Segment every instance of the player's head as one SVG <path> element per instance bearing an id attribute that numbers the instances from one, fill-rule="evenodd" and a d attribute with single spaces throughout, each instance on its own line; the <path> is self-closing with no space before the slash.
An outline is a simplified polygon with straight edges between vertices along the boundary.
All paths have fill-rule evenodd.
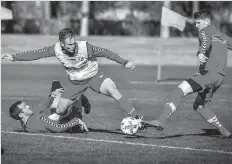
<path id="1" fill-rule="evenodd" d="M 59 33 L 59 40 L 61 44 L 61 46 L 65 52 L 69 55 L 73 55 L 75 50 L 75 36 L 72 30 L 68 28 L 66 28 L 62 29 Z"/>
<path id="2" fill-rule="evenodd" d="M 212 15 L 210 11 L 211 10 L 204 9 L 202 10 L 201 10 L 198 12 L 196 12 L 194 13 L 195 25 L 198 30 L 200 30 L 206 27 L 211 24 L 212 16 Z"/>
<path id="3" fill-rule="evenodd" d="M 9 113 L 11 117 L 17 120 L 21 120 L 21 118 L 23 118 L 25 116 L 30 116 L 32 113 L 31 109 L 30 111 L 30 106 L 25 103 L 21 101 L 18 101 L 13 104 L 12 105 L 9 110 Z"/>

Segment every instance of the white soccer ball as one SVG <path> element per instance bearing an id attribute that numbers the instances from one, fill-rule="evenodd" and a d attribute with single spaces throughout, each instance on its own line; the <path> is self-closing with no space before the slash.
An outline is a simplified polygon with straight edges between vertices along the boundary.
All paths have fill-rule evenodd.
<path id="1" fill-rule="evenodd" d="M 129 135 L 133 135 L 134 134 L 138 131 L 139 127 L 139 123 L 138 122 L 135 118 L 131 117 L 127 117 L 123 119 L 121 123 L 121 129 L 123 132 L 124 133 Z"/>

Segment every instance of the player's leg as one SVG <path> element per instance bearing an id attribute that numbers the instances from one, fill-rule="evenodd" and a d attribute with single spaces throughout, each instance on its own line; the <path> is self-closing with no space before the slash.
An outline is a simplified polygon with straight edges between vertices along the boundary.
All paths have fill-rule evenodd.
<path id="1" fill-rule="evenodd" d="M 176 111 L 179 106 L 182 99 L 184 97 L 188 95 L 198 91 L 202 89 L 201 85 L 198 84 L 198 83 L 191 79 L 186 79 L 171 92 L 167 98 L 166 103 L 164 106 L 163 112 L 162 113 L 158 118 L 158 119 L 150 121 L 144 121 L 146 125 L 144 126 L 153 126 L 159 130 L 163 130 L 164 127 L 166 123 L 166 120 Z"/>
<path id="2" fill-rule="evenodd" d="M 87 97 L 83 94 L 81 97 L 81 103 L 83 108 L 84 106 L 84 112 L 87 114 L 89 114 L 91 110 L 91 105 Z"/>
<path id="3" fill-rule="evenodd" d="M 70 120 L 70 118 L 72 119 L 73 117 L 77 117 L 81 119 L 82 119 L 82 108 L 84 108 L 84 111 L 87 115 L 91 110 L 91 104 L 90 104 L 88 99 L 83 93 L 78 100 L 75 100 L 75 101 L 69 108 L 67 112 L 67 117 L 65 118 Z"/>
<path id="4" fill-rule="evenodd" d="M 57 115 L 58 114 L 62 114 L 61 115 L 65 113 L 68 108 L 76 101 L 65 98 L 62 98 L 62 96 L 59 100 L 56 110 Z"/>
<path id="5" fill-rule="evenodd" d="M 59 100 L 58 105 L 56 111 L 57 114 L 61 114 L 61 115 L 65 113 L 66 111 L 75 101 L 80 99 L 81 95 L 85 92 L 88 87 L 88 85 L 74 85 L 73 83 L 73 85 L 64 90 L 64 91 L 61 96 Z M 79 105 L 77 105 L 78 107 L 76 108 L 79 108 Z"/>
<path id="6" fill-rule="evenodd" d="M 55 91 L 56 89 L 60 89 L 60 88 L 64 89 L 60 82 L 61 81 L 55 80 L 52 82 L 51 91 L 51 93 Z M 60 96 L 56 96 L 58 97 L 55 97 L 50 107 L 50 108 L 55 109 L 56 109 L 60 98 Z"/>
<path id="7" fill-rule="evenodd" d="M 100 93 L 104 94 L 113 98 L 116 100 L 122 110 L 128 114 L 133 117 L 135 117 L 137 116 L 137 112 L 135 110 L 129 102 L 128 98 L 127 98 L 121 94 L 115 84 L 110 78 L 106 78 L 102 83 L 99 92 L 100 90 Z"/>
<path id="8" fill-rule="evenodd" d="M 198 93 L 197 97 L 196 97 L 193 105 L 193 109 L 201 115 L 207 122 L 211 124 L 218 129 L 223 136 L 227 137 L 231 136 L 231 134 L 221 123 L 213 111 L 211 111 L 208 107 L 208 103 L 211 101 L 213 94 L 219 87 L 215 87 L 217 88 L 212 88 L 208 90 L 206 89 L 204 92 Z"/>
<path id="9" fill-rule="evenodd" d="M 109 96 L 115 99 L 119 105 L 122 110 L 128 114 L 133 117 L 137 117 L 135 116 L 137 115 L 135 109 L 132 107 L 127 98 L 120 93 L 115 84 L 110 78 L 106 78 L 102 72 L 99 72 L 94 78 L 91 82 L 90 84 L 90 88 L 95 91 L 102 94 Z"/>

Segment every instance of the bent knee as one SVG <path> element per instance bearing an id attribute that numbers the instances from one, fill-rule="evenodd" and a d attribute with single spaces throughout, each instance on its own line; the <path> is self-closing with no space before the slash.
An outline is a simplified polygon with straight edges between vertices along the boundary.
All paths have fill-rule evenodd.
<path id="1" fill-rule="evenodd" d="M 193 107 L 193 108 L 196 112 L 198 109 L 204 108 L 204 105 L 199 103 L 194 102 Z"/>
<path id="2" fill-rule="evenodd" d="M 179 86 L 178 84 L 178 88 L 179 88 L 183 91 L 184 95 L 185 96 L 191 93 L 193 93 L 193 90 L 191 86 L 187 81 L 183 81 Z"/>
<path id="3" fill-rule="evenodd" d="M 59 102 L 58 103 L 57 110 L 56 108 L 56 113 L 61 114 L 65 113 L 69 106 L 72 105 L 73 101 L 68 99 L 60 98 Z"/>
<path id="4" fill-rule="evenodd" d="M 116 99 L 120 98 L 122 96 L 118 89 L 117 88 L 114 82 L 109 78 L 108 78 L 104 80 L 101 86 L 100 91 L 102 93 L 110 96 Z"/>

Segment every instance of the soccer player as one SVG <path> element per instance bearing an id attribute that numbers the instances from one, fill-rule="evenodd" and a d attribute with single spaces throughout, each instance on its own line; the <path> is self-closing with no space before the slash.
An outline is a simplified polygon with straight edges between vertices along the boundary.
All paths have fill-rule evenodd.
<path id="1" fill-rule="evenodd" d="M 58 103 L 56 113 L 60 114 L 64 113 L 67 108 L 72 105 L 75 99 L 79 99 L 81 95 L 85 92 L 87 88 L 91 88 L 94 91 L 111 97 L 116 100 L 122 110 L 127 113 L 132 117 L 136 117 L 137 115 L 135 110 L 129 102 L 127 98 L 120 93 L 115 84 L 110 78 L 105 77 L 103 73 L 99 71 L 97 59 L 99 57 L 105 57 L 122 65 L 128 68 L 134 69 L 135 67 L 133 63 L 126 60 L 121 57 L 115 53 L 104 48 L 96 47 L 85 41 L 75 41 L 75 37 L 73 31 L 68 28 L 62 29 L 59 34 L 59 42 L 52 46 L 46 47 L 41 49 L 35 50 L 14 54 L 15 55 L 8 54 L 3 57 L 9 60 L 14 61 L 27 61 L 36 60 L 41 58 L 52 57 L 56 57 L 60 62 L 63 66 L 65 70 L 69 80 L 73 85 L 69 88 L 65 89 Z"/>
<path id="2" fill-rule="evenodd" d="M 51 91 L 51 93 L 55 91 L 57 89 L 61 89 L 61 94 L 57 95 L 54 99 L 50 107 L 51 115 L 49 115 L 49 118 L 56 121 L 62 122 L 62 120 L 67 120 L 69 118 L 69 114 L 67 113 L 71 113 L 71 115 L 75 115 L 82 119 L 82 108 L 83 108 L 85 113 L 88 114 L 90 113 L 91 109 L 91 105 L 87 97 L 83 94 L 82 95 L 79 100 L 77 100 L 70 106 L 69 110 L 62 114 L 63 115 L 59 115 L 56 113 L 56 109 L 60 98 L 62 93 L 63 93 L 64 89 L 60 82 L 61 81 L 54 80 L 52 84 Z"/>
<path id="3" fill-rule="evenodd" d="M 58 121 L 54 121 L 49 118 L 50 112 L 50 108 L 52 103 L 56 97 L 62 94 L 62 88 L 59 88 L 52 92 L 47 99 L 38 105 L 34 107 L 31 107 L 24 102 L 20 101 L 15 102 L 10 108 L 9 111 L 10 116 L 15 119 L 20 121 L 23 128 L 24 129 L 28 132 L 37 132 L 35 133 L 44 132 L 51 132 L 55 133 L 68 132 L 83 132 L 88 131 L 88 129 L 86 125 L 76 114 L 72 116 L 72 119 L 68 121 L 61 123 L 56 122 Z"/>
<path id="4" fill-rule="evenodd" d="M 211 102 L 213 95 L 222 84 L 224 77 L 226 73 L 228 49 L 232 49 L 232 38 L 231 38 L 217 30 L 214 25 L 211 24 L 212 16 L 210 10 L 201 10 L 201 11 L 194 13 L 195 25 L 198 30 L 200 47 L 197 55 L 200 65 L 197 73 L 185 79 L 178 87 L 174 89 L 168 97 L 163 112 L 157 120 L 147 121 L 145 125 L 157 127 L 156 128 L 161 131 L 165 127 L 166 121 L 171 115 L 174 112 L 178 109 L 180 102 L 182 98 L 188 95 L 196 92 L 198 93 L 193 104 L 193 109 L 201 115 L 207 122 L 211 124 L 218 129 L 223 136 L 227 137 L 231 136 L 231 132 L 228 131 L 221 123 L 218 119 L 216 115 L 208 108 L 209 102 Z"/>

